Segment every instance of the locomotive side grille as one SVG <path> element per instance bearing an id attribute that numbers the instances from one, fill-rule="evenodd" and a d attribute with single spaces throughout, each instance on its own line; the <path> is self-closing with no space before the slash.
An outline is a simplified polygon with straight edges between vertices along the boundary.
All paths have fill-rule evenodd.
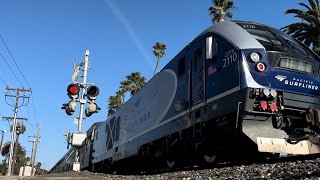
<path id="1" fill-rule="evenodd" d="M 320 100 L 318 97 L 314 97 L 310 96 L 302 95 L 297 94 L 288 92 L 283 92 L 283 105 L 286 107 L 292 107 L 301 109 L 305 109 L 312 108 L 312 109 L 316 108 L 320 106 Z"/>

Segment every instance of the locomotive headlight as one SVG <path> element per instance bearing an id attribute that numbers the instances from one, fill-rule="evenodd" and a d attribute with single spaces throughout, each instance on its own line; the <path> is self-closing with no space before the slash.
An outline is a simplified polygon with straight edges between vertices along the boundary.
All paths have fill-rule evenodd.
<path id="1" fill-rule="evenodd" d="M 270 93 L 273 98 L 274 96 L 274 99 L 277 95 L 277 94 L 276 90 L 271 89 Z"/>
<path id="2" fill-rule="evenodd" d="M 268 97 L 270 94 L 270 90 L 266 88 L 265 87 L 262 91 L 265 96 Z"/>
<path id="3" fill-rule="evenodd" d="M 254 52 L 250 54 L 250 57 L 253 62 L 256 62 L 260 61 L 260 55 L 258 53 Z"/>

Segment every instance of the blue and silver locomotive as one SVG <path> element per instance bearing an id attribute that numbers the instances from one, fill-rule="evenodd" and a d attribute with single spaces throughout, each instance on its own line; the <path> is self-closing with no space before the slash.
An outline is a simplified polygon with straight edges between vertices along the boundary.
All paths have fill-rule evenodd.
<path id="1" fill-rule="evenodd" d="M 104 171 L 115 163 L 135 159 L 161 160 L 169 167 L 173 167 L 175 163 L 192 157 L 199 157 L 208 163 L 213 163 L 220 152 L 260 152 L 298 154 L 308 154 L 319 153 L 320 94 L 319 87 L 319 57 L 310 49 L 283 32 L 274 28 L 256 23 L 240 21 L 224 21 L 211 26 L 199 35 L 178 54 L 155 76 L 140 90 L 125 103 L 120 109 L 94 129 L 94 137 L 90 138 L 89 158 L 90 162 L 80 168 L 90 168 L 94 171 Z"/>

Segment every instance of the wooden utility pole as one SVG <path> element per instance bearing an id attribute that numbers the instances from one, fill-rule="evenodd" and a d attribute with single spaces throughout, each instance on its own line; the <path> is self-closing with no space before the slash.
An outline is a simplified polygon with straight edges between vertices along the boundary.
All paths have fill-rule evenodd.
<path id="1" fill-rule="evenodd" d="M 36 136 L 34 134 L 33 136 L 29 136 L 27 137 L 32 137 L 33 138 L 32 141 L 28 141 L 28 142 L 32 142 L 32 150 L 30 160 L 30 166 L 32 166 L 33 159 L 35 146 L 35 140 Z"/>
<path id="2" fill-rule="evenodd" d="M 18 136 L 17 131 L 16 132 L 18 126 L 18 122 L 17 121 L 20 120 L 27 120 L 27 118 L 20 118 L 16 117 L 16 125 L 15 131 L 16 139 L 13 146 L 14 146 L 13 148 L 12 163 L 11 168 L 12 166 L 11 170 L 11 174 L 14 174 L 14 168 L 17 157 L 18 140 Z M 14 120 L 14 117 L 3 117 L 3 120 Z M 12 132 L 14 131 L 12 130 L 11 130 Z M 13 127 L 12 128 L 13 130 Z"/>
<path id="3" fill-rule="evenodd" d="M 6 131 L 7 130 L 1 130 L 2 133 L 0 145 L 0 154 L 2 154 L 2 148 L 3 144 L 4 134 Z"/>
<path id="4" fill-rule="evenodd" d="M 33 141 L 32 155 L 31 159 L 32 175 L 33 175 L 36 173 L 32 170 L 34 170 L 34 165 L 36 158 L 38 144 L 40 141 L 39 142 L 40 134 L 40 126 L 38 123 L 38 128 L 37 135 Z"/>
<path id="5" fill-rule="evenodd" d="M 5 100 L 7 104 L 14 107 L 14 116 L 12 117 L 4 117 L 6 118 L 13 119 L 13 122 L 11 134 L 11 142 L 10 147 L 9 158 L 8 167 L 7 176 L 11 176 L 12 172 L 14 168 L 12 167 L 13 159 L 14 142 L 14 138 L 16 131 L 16 126 L 18 118 L 17 117 L 18 112 L 18 108 L 22 106 L 26 106 L 28 104 L 29 100 L 30 96 L 26 96 L 25 93 L 26 92 L 31 92 L 31 89 L 27 89 L 21 88 L 23 89 L 17 88 L 11 88 L 7 87 L 6 89 Z M 14 105 L 7 102 L 7 97 L 15 97 L 16 99 L 16 101 Z M 11 93 L 7 94 L 7 92 L 9 92 L 12 91 L 16 92 L 16 95 L 11 95 Z M 19 98 L 21 98 L 23 99 L 23 103 L 21 104 L 19 104 Z M 24 99 L 28 99 L 28 101 L 25 103 Z"/>
<path id="6" fill-rule="evenodd" d="M 22 124 L 20 121 L 16 126 L 16 138 L 14 147 L 13 156 L 12 168 L 13 167 L 12 173 L 14 172 L 14 168 L 17 158 L 18 143 L 19 141 L 20 132 L 22 125 Z"/>

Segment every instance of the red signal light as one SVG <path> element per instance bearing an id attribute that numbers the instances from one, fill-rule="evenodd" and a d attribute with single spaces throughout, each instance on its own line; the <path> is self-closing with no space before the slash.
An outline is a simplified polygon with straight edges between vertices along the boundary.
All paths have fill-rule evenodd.
<path id="1" fill-rule="evenodd" d="M 78 94 L 79 92 L 79 86 L 75 84 L 70 84 L 67 89 L 68 94 Z"/>
<path id="2" fill-rule="evenodd" d="M 271 111 L 273 112 L 277 111 L 277 107 L 276 103 L 272 102 L 272 104 L 271 102 L 269 106 Z"/>
<path id="3" fill-rule="evenodd" d="M 266 110 L 268 105 L 266 101 L 261 101 L 260 104 L 261 109 L 265 111 Z"/>
<path id="4" fill-rule="evenodd" d="M 76 86 L 71 86 L 69 90 L 70 90 L 71 93 L 77 93 L 78 90 Z"/>
<path id="5" fill-rule="evenodd" d="M 79 88 L 78 84 L 70 84 L 67 88 L 68 95 L 70 99 L 77 99 L 79 95 L 80 88 Z"/>
<path id="6" fill-rule="evenodd" d="M 262 63 L 258 63 L 256 67 L 258 71 L 262 72 L 263 71 L 265 70 L 265 65 Z"/>

